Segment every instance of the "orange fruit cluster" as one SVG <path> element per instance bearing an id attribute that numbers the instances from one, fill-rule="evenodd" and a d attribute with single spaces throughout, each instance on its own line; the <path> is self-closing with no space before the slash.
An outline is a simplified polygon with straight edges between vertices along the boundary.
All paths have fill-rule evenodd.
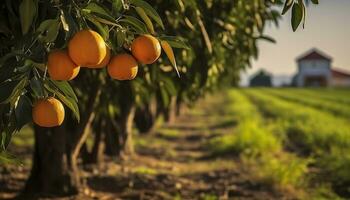
<path id="1" fill-rule="evenodd" d="M 107 71 L 110 77 L 117 80 L 131 80 L 136 77 L 138 70 L 138 62 L 145 64 L 151 64 L 157 61 L 161 53 L 161 46 L 158 40 L 151 35 L 142 35 L 138 37 L 132 42 L 131 49 L 131 54 L 123 53 L 112 56 L 110 50 L 101 36 L 97 32 L 90 30 L 81 30 L 72 37 L 68 44 L 68 50 L 55 50 L 49 53 L 47 66 L 49 75 L 52 80 L 60 80 L 68 81 L 74 79 L 78 74 L 81 67 L 96 69 L 107 67 Z M 61 102 L 53 97 L 39 100 L 34 104 L 32 113 L 33 121 L 38 125 L 44 127 L 52 127 L 61 125 L 64 119 L 64 108 Z"/>

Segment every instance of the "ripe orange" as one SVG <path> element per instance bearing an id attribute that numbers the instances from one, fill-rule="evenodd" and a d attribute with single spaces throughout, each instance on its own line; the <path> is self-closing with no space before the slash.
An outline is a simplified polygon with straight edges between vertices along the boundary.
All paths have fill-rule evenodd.
<path id="1" fill-rule="evenodd" d="M 80 68 L 77 64 L 74 63 L 68 55 L 66 51 L 61 50 L 57 50 L 57 51 L 50 52 L 48 58 L 48 73 L 53 80 L 71 80 L 77 76 L 79 72 Z"/>
<path id="2" fill-rule="evenodd" d="M 120 54 L 113 57 L 107 67 L 108 73 L 113 79 L 122 80 L 131 80 L 135 78 L 137 74 L 138 70 L 138 66 L 137 62 L 132 55 L 126 54 L 127 53 L 123 54 Z"/>
<path id="3" fill-rule="evenodd" d="M 98 68 L 102 68 L 108 65 L 108 64 L 110 60 L 111 55 L 110 50 L 109 48 L 106 48 L 106 55 L 102 61 L 98 65 L 88 66 L 85 67 L 95 69 Z"/>
<path id="4" fill-rule="evenodd" d="M 145 64 L 151 64 L 155 62 L 159 57 L 161 53 L 161 47 L 159 41 L 154 37 L 150 35 L 143 35 L 138 37 L 132 42 L 131 49 L 133 55 L 140 63 Z"/>
<path id="5" fill-rule="evenodd" d="M 106 55 L 106 47 L 105 43 L 103 39 L 97 32 L 90 30 L 83 30 L 78 32 L 77 32 L 69 42 L 68 47 L 68 49 L 69 55 L 74 62 L 79 65 L 83 67 L 86 66 L 93 66 L 97 65 L 102 62 Z"/>
<path id="6" fill-rule="evenodd" d="M 34 104 L 32 112 L 32 116 L 34 123 L 35 123 L 40 126 L 45 127 L 53 127 L 58 126 L 62 124 L 64 120 L 65 112 L 64 108 L 61 102 L 53 97 L 49 97 L 49 98 L 39 100 Z"/>

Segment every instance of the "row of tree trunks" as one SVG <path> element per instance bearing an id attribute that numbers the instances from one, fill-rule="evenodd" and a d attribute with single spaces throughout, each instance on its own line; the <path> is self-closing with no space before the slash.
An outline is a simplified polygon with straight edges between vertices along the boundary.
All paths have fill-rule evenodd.
<path id="1" fill-rule="evenodd" d="M 127 100 L 119 103 L 120 109 L 120 113 L 117 120 L 109 117 L 101 118 L 94 122 L 95 114 L 93 113 L 95 106 L 101 92 L 101 87 L 96 87 L 87 102 L 83 117 L 78 125 L 72 129 L 66 128 L 66 123 L 60 127 L 52 128 L 45 128 L 34 126 L 35 140 L 32 171 L 21 196 L 33 196 L 33 194 L 40 196 L 64 196 L 78 193 L 84 189 L 85 185 L 81 178 L 78 163 L 79 156 L 82 155 L 84 164 L 102 164 L 105 154 L 114 157 L 124 159 L 133 155 L 134 151 L 132 131 L 133 123 L 135 123 L 141 132 L 149 132 L 154 125 L 157 114 L 157 107 L 155 101 L 141 109 L 137 109 L 132 100 Z M 167 122 L 172 123 L 179 112 L 179 104 L 176 97 L 172 97 L 169 108 L 162 110 Z M 92 129 L 94 133 L 94 143 L 90 153 L 85 143 L 89 133 Z M 125 85 L 126 89 L 131 86 Z"/>

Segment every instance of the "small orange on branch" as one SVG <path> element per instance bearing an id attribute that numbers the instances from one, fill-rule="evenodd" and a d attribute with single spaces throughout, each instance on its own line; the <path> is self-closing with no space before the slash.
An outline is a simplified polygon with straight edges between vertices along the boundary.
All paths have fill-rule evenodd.
<path id="1" fill-rule="evenodd" d="M 34 105 L 32 111 L 32 116 L 34 123 L 40 126 L 45 127 L 52 127 L 59 126 L 63 123 L 65 115 L 65 111 L 63 106 L 61 102 L 53 97 L 49 97 L 49 98 L 38 100 Z"/>
<path id="2" fill-rule="evenodd" d="M 93 66 L 97 65 L 101 63 L 105 57 L 107 53 L 107 48 L 105 43 L 103 39 L 97 32 L 90 30 L 81 30 L 75 34 L 69 42 L 68 47 L 68 49 L 69 55 L 74 62 L 79 65 L 83 67 L 86 66 Z"/>
<path id="3" fill-rule="evenodd" d="M 132 42 L 131 49 L 133 55 L 140 63 L 145 64 L 151 64 L 155 62 L 160 57 L 161 51 L 161 47 L 159 42 L 156 38 L 151 35 L 142 35 L 138 37 Z"/>
<path id="4" fill-rule="evenodd" d="M 57 50 L 49 53 L 48 58 L 48 63 L 47 65 L 48 69 L 48 73 L 51 79 L 54 80 L 63 80 L 68 81 L 74 79 L 78 74 L 80 70 L 80 66 L 74 63 L 68 55 L 66 51 L 61 50 Z"/>
<path id="5" fill-rule="evenodd" d="M 125 54 L 120 54 L 113 57 L 107 67 L 108 73 L 113 79 L 122 80 L 131 80 L 135 78 L 137 74 L 138 70 L 138 66 L 137 62 L 132 55 L 131 55 L 124 53 Z"/>

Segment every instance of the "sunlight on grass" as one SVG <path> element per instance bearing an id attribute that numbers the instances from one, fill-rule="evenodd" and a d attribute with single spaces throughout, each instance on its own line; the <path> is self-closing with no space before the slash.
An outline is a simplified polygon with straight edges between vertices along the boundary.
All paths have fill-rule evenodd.
<path id="1" fill-rule="evenodd" d="M 138 167 L 133 170 L 135 173 L 141 174 L 154 175 L 158 174 L 157 173 L 157 171 L 155 169 L 144 167 Z"/>
<path id="2" fill-rule="evenodd" d="M 262 182 L 266 184 L 274 187 L 281 190 L 292 191 L 296 188 L 300 188 L 304 186 L 308 182 L 305 180 L 305 176 L 308 171 L 308 164 L 311 162 L 307 159 L 299 158 L 292 154 L 284 153 L 279 155 L 267 155 L 257 158 L 259 159 L 254 158 L 254 159 L 245 158 L 245 163 L 251 166 L 256 178 L 257 178 Z"/>
<path id="3" fill-rule="evenodd" d="M 237 154 L 243 153 L 247 154 L 256 155 L 266 152 L 275 152 L 281 150 L 281 142 L 262 124 L 262 120 L 260 115 L 253 104 L 244 96 L 234 89 L 229 92 L 229 97 L 233 103 L 228 104 L 229 110 L 233 116 L 233 118 L 237 119 L 238 124 L 233 133 L 228 134 L 221 137 L 213 138 L 210 142 L 209 147 L 214 154 L 232 153 Z"/>
<path id="4" fill-rule="evenodd" d="M 180 134 L 178 130 L 174 129 L 162 128 L 160 130 L 159 128 L 158 134 L 167 139 L 174 139 L 179 138 Z"/>

